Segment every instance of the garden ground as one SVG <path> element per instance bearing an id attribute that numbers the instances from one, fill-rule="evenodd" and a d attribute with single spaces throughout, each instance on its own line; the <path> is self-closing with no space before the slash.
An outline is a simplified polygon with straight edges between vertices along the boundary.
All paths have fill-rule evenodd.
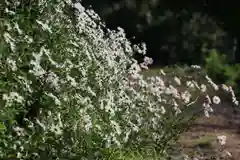
<path id="1" fill-rule="evenodd" d="M 220 159 L 225 159 L 240 160 L 240 108 L 234 108 L 231 104 L 223 103 L 222 104 L 214 106 L 214 113 L 211 114 L 209 118 L 203 115 L 191 126 L 190 130 L 185 133 L 181 135 L 179 142 L 183 152 L 187 153 L 190 156 L 196 157 L 202 160 L 213 159 L 219 159 L 216 157 L 223 157 Z M 222 146 L 219 143 L 216 137 L 220 135 L 224 135 L 227 137 L 226 144 Z M 231 156 L 228 155 L 230 152 Z"/>

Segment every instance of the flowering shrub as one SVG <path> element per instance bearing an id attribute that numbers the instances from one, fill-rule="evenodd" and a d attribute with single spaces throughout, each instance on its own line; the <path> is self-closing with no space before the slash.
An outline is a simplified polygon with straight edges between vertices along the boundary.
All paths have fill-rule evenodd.
<path id="1" fill-rule="evenodd" d="M 206 93 L 207 88 L 218 88 L 207 76 L 210 85 L 199 84 L 199 82 L 193 81 L 195 77 L 177 77 L 171 74 L 167 75 L 163 72 L 158 76 L 147 79 L 139 72 L 153 62 L 151 58 L 145 57 L 144 62 L 139 65 L 132 57 L 133 53 L 145 54 L 145 45 L 133 45 L 126 39 L 124 31 L 119 27 L 117 31 L 111 30 L 104 31 L 105 27 L 98 16 L 91 10 L 85 10 L 80 3 L 72 4 L 69 0 L 55 1 L 33 1 L 27 8 L 21 0 L 6 1 L 1 4 L 4 9 L 1 13 L 4 17 L 0 22 L 0 75 L 1 108 L 0 113 L 0 158 L 34 159 L 113 159 L 112 154 L 119 155 L 118 151 L 127 149 L 140 150 L 146 148 L 153 148 L 163 157 L 167 155 L 172 142 L 183 130 L 191 117 L 191 108 L 199 95 L 191 93 Z M 75 24 L 66 10 L 70 7 L 76 8 Z M 208 95 L 208 100 L 202 104 L 207 115 L 212 103 Z M 219 98 L 215 97 L 212 102 L 219 103 Z"/>

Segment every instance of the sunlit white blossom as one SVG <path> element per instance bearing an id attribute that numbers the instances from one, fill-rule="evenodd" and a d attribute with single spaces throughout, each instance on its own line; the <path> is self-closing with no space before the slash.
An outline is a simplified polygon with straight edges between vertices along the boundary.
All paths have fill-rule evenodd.
<path id="1" fill-rule="evenodd" d="M 221 102 L 219 97 L 218 96 L 214 96 L 212 101 L 213 101 L 214 104 L 219 104 Z"/>
<path id="2" fill-rule="evenodd" d="M 176 85 L 181 85 L 181 82 L 179 78 L 175 76 L 174 79 L 174 81 L 178 84 Z"/>
<path id="3" fill-rule="evenodd" d="M 24 97 L 23 97 L 16 92 L 11 92 L 8 94 L 3 94 L 2 99 L 8 102 L 10 101 L 10 102 L 14 101 L 12 102 L 23 103 L 24 101 Z"/>
<path id="4" fill-rule="evenodd" d="M 201 66 L 197 65 L 191 65 L 192 68 L 197 69 L 201 69 Z"/>
<path id="5" fill-rule="evenodd" d="M 9 58 L 7 58 L 7 62 L 9 65 L 12 71 L 17 71 L 16 61 Z"/>
<path id="6" fill-rule="evenodd" d="M 3 36 L 7 44 L 8 43 L 9 44 L 12 51 L 15 52 L 16 49 L 15 40 L 8 32 L 4 32 Z"/>
<path id="7" fill-rule="evenodd" d="M 219 140 L 220 145 L 225 145 L 226 143 L 227 137 L 224 135 L 220 135 L 222 136 L 217 136 L 218 142 Z"/>
<path id="8" fill-rule="evenodd" d="M 190 102 L 191 94 L 187 91 L 181 93 L 181 97 L 184 102 L 185 103 L 189 103 Z"/>
<path id="9" fill-rule="evenodd" d="M 202 84 L 201 85 L 200 87 L 202 92 L 206 92 L 207 88 L 206 85 Z"/>
<path id="10" fill-rule="evenodd" d="M 187 87 L 192 88 L 194 88 L 194 83 L 191 81 L 187 81 L 186 83 Z"/>
<path id="11" fill-rule="evenodd" d="M 222 85 L 222 89 L 227 92 L 229 91 L 229 89 L 227 85 L 223 84 Z"/>
<path id="12" fill-rule="evenodd" d="M 52 33 L 51 29 L 48 24 L 45 23 L 39 20 L 36 20 L 37 23 L 42 26 L 42 29 L 47 31 L 51 33 Z"/>

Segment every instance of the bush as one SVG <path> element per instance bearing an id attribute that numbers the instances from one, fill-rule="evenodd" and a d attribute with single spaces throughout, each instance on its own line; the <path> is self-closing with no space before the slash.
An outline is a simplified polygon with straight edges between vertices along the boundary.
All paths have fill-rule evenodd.
<path id="1" fill-rule="evenodd" d="M 170 147 L 192 118 L 191 109 L 197 96 L 192 96 L 189 92 L 198 92 L 205 96 L 205 88 L 219 88 L 206 76 L 210 86 L 201 85 L 187 77 L 180 79 L 172 75 L 168 78 L 163 72 L 158 76 L 146 80 L 140 73 L 152 60 L 146 57 L 144 62 L 139 65 L 135 60 L 131 58 L 134 52 L 145 53 L 141 46 L 132 46 L 125 37 L 124 31 L 120 28 L 116 31 L 110 30 L 103 31 L 104 25 L 98 16 L 91 10 L 85 10 L 80 3 L 72 4 L 69 0 L 59 1 L 34 1 L 28 6 L 24 5 L 22 1 L 6 1 L 1 4 L 4 9 L 4 18 L 0 22 L 0 50 L 1 54 L 0 61 L 0 90 L 1 94 L 0 129 L 0 159 L 8 158 L 27 159 L 126 159 L 125 155 L 130 151 L 135 152 L 141 152 L 145 154 L 144 150 L 156 151 L 161 158 L 168 156 Z M 209 112 L 211 99 L 203 104 L 205 113 Z M 68 14 L 67 8 L 77 8 L 75 17 Z"/>
<path id="2" fill-rule="evenodd" d="M 240 65 L 238 64 L 230 64 L 229 61 L 230 61 L 227 57 L 226 55 L 220 54 L 215 50 L 213 50 L 206 56 L 205 61 L 205 69 L 207 73 L 215 82 L 220 83 L 224 83 L 233 87 L 239 95 L 239 86 L 238 81 L 240 77 Z"/>
<path id="3" fill-rule="evenodd" d="M 209 54 L 206 56 L 205 61 L 205 68 L 210 77 L 214 79 L 216 81 L 221 82 L 219 83 L 224 83 L 227 79 L 227 77 L 223 77 L 224 75 L 224 71 L 225 67 L 228 62 L 226 58 L 227 58 L 226 55 L 220 54 L 215 50 L 211 50 Z"/>

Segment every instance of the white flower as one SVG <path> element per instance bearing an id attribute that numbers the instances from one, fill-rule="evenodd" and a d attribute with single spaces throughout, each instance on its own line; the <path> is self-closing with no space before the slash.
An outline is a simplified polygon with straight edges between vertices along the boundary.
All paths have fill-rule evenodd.
<path id="1" fill-rule="evenodd" d="M 174 77 L 174 81 L 178 84 L 176 85 L 181 85 L 181 82 L 179 78 L 178 77 Z"/>
<path id="2" fill-rule="evenodd" d="M 53 99 L 56 105 L 60 106 L 61 105 L 61 101 L 54 95 L 51 93 L 45 93 L 45 94 Z"/>
<path id="3" fill-rule="evenodd" d="M 190 102 L 191 94 L 187 91 L 181 93 L 181 97 L 184 102 L 185 103 L 189 103 Z"/>
<path id="4" fill-rule="evenodd" d="M 187 87 L 192 88 L 194 88 L 194 83 L 191 81 L 187 81 L 186 83 Z"/>
<path id="5" fill-rule="evenodd" d="M 232 155 L 229 151 L 225 150 L 224 153 L 224 155 L 228 157 L 232 157 Z"/>
<path id="6" fill-rule="evenodd" d="M 41 123 L 37 118 L 36 123 L 44 130 L 46 130 L 46 127 L 44 123 Z"/>
<path id="7" fill-rule="evenodd" d="M 84 128 L 86 132 L 89 132 L 92 127 L 92 119 L 88 114 L 84 114 L 86 115 L 83 115 L 82 120 Z"/>
<path id="8" fill-rule="evenodd" d="M 164 114 L 166 113 L 165 107 L 163 106 L 161 106 L 161 113 Z"/>
<path id="9" fill-rule="evenodd" d="M 205 95 L 207 96 L 205 97 L 208 104 L 212 104 L 212 103 L 211 99 L 209 95 Z"/>
<path id="10" fill-rule="evenodd" d="M 201 69 L 201 66 L 197 65 L 191 65 L 191 68 L 197 69 Z"/>
<path id="11" fill-rule="evenodd" d="M 39 54 L 33 53 L 33 58 L 34 56 L 35 60 L 31 60 L 30 63 L 32 66 L 33 64 L 33 69 L 29 70 L 29 73 L 31 73 L 36 76 L 40 76 L 46 73 L 46 71 L 41 67 L 40 62 L 43 54 L 41 51 Z"/>
<path id="12" fill-rule="evenodd" d="M 239 101 L 235 100 L 233 100 L 233 102 L 237 107 L 239 105 Z"/>
<path id="13" fill-rule="evenodd" d="M 16 92 L 10 92 L 9 95 L 5 94 L 4 93 L 2 99 L 8 102 L 10 102 L 14 101 L 18 103 L 23 103 L 24 99 L 22 96 L 21 96 Z"/>
<path id="14" fill-rule="evenodd" d="M 215 91 L 218 91 L 219 89 L 218 85 L 213 82 L 210 77 L 206 75 L 205 77 L 210 85 L 214 88 Z"/>
<path id="15" fill-rule="evenodd" d="M 217 136 L 218 142 L 219 140 L 220 145 L 222 145 L 226 144 L 227 137 L 224 135 L 220 136 Z"/>
<path id="16" fill-rule="evenodd" d="M 74 78 L 68 75 L 66 77 L 69 82 L 70 80 L 70 84 L 74 87 L 78 86 L 77 85 L 77 83 Z"/>
<path id="17" fill-rule="evenodd" d="M 15 52 L 16 48 L 16 46 L 14 42 L 15 42 L 15 39 L 11 37 L 11 36 L 8 32 L 4 32 L 3 36 L 5 41 L 5 42 L 9 44 L 12 51 Z"/>
<path id="18" fill-rule="evenodd" d="M 16 30 L 17 30 L 19 34 L 22 34 L 23 32 L 19 27 L 18 23 L 13 23 L 16 25 L 14 26 Z"/>
<path id="19" fill-rule="evenodd" d="M 201 90 L 201 92 L 206 92 L 206 88 L 207 90 L 206 85 L 202 84 L 201 84 L 200 88 Z"/>
<path id="20" fill-rule="evenodd" d="M 148 69 L 148 66 L 144 63 L 142 63 L 140 64 L 141 68 L 146 69 Z"/>
<path id="21" fill-rule="evenodd" d="M 16 71 L 17 70 L 16 61 L 9 58 L 7 58 L 7 62 L 9 66 L 10 66 L 12 71 Z"/>
<path id="22" fill-rule="evenodd" d="M 164 87 L 165 86 L 164 82 L 161 77 L 157 76 L 155 78 L 155 81 L 156 79 L 155 83 L 157 86 Z"/>
<path id="23" fill-rule="evenodd" d="M 206 117 L 210 117 L 209 112 L 206 110 L 204 110 L 204 114 Z"/>
<path id="24" fill-rule="evenodd" d="M 120 125 L 116 122 L 112 120 L 112 121 L 109 122 L 113 125 L 113 128 L 115 128 L 117 134 L 120 135 L 122 133 Z"/>
<path id="25" fill-rule="evenodd" d="M 175 106 L 174 105 L 175 115 L 177 115 L 183 112 L 181 110 L 179 107 Z"/>
<path id="26" fill-rule="evenodd" d="M 75 3 L 74 5 L 76 9 L 79 9 L 77 10 L 81 13 L 85 11 L 85 8 L 79 3 Z"/>
<path id="27" fill-rule="evenodd" d="M 209 103 L 203 103 L 202 105 L 204 109 L 204 113 L 206 117 L 209 117 L 209 112 L 213 112 L 213 108 L 211 107 Z"/>
<path id="28" fill-rule="evenodd" d="M 50 72 L 50 74 L 49 72 L 46 78 L 46 82 L 50 83 L 51 86 L 58 90 L 60 89 L 59 83 L 59 79 L 58 74 L 57 76 L 54 72 Z"/>
<path id="29" fill-rule="evenodd" d="M 219 104 L 221 101 L 219 97 L 218 96 L 214 96 L 213 99 L 213 103 L 215 104 Z"/>
<path id="30" fill-rule="evenodd" d="M 9 14 L 10 15 L 15 15 L 16 13 L 15 12 L 10 10 L 7 8 L 5 8 L 5 12 Z"/>
<path id="31" fill-rule="evenodd" d="M 57 135 L 61 135 L 63 132 L 59 125 L 52 124 L 50 127 L 50 131 L 56 134 Z"/>
<path id="32" fill-rule="evenodd" d="M 47 26 L 49 25 L 43 22 L 38 20 L 36 20 L 37 23 L 42 26 L 42 29 L 51 33 L 52 33 L 50 26 Z"/>
<path id="33" fill-rule="evenodd" d="M 223 84 L 222 85 L 222 89 L 227 92 L 229 91 L 229 89 L 227 85 Z"/>
<path id="34" fill-rule="evenodd" d="M 162 75 L 166 75 L 166 74 L 161 68 L 160 72 Z"/>

